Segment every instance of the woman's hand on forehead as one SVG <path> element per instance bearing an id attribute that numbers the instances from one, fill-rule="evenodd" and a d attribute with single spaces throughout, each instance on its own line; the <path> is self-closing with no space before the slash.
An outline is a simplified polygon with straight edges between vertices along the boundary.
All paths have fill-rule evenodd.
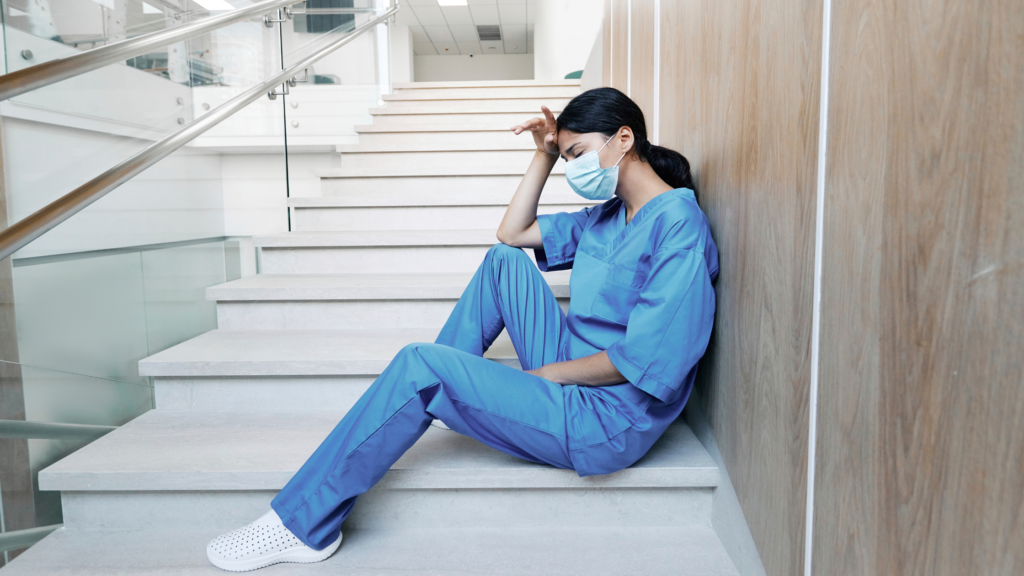
<path id="1" fill-rule="evenodd" d="M 551 155 L 559 155 L 559 150 L 557 140 L 557 123 L 552 113 L 549 108 L 545 106 L 541 106 L 541 110 L 544 116 L 533 118 L 510 128 L 517 136 L 529 130 L 532 134 L 538 151 Z"/>

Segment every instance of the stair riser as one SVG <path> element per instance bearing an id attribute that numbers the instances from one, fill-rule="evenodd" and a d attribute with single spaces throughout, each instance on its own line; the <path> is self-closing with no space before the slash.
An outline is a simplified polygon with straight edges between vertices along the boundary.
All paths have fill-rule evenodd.
<path id="1" fill-rule="evenodd" d="M 339 178 L 325 177 L 321 178 L 321 186 L 322 196 L 367 195 L 375 196 L 389 194 L 407 195 L 414 193 L 429 196 L 443 194 L 450 194 L 454 191 L 464 192 L 468 203 L 474 194 L 485 195 L 490 198 L 497 197 L 504 202 L 510 201 L 522 179 L 522 175 L 501 175 L 499 176 L 417 176 L 382 178 Z M 546 195 L 554 194 L 567 195 L 574 194 L 566 181 L 564 174 L 552 174 L 543 189 L 542 204 Z"/>
<path id="2" fill-rule="evenodd" d="M 413 170 L 431 168 L 452 169 L 468 166 L 503 166 L 518 167 L 518 173 L 524 173 L 535 155 L 534 150 L 502 150 L 494 151 L 458 150 L 460 151 L 346 153 L 342 154 L 341 163 L 342 172 L 351 167 L 366 170 Z"/>
<path id="3" fill-rule="evenodd" d="M 261 272 L 271 274 L 313 274 L 372 273 L 473 273 L 482 261 L 491 245 L 476 246 L 394 247 L 322 248 L 262 248 Z"/>
<path id="4" fill-rule="evenodd" d="M 389 301 L 325 301 L 301 302 L 219 302 L 217 306 L 218 326 L 222 329 L 265 329 L 269 330 L 288 329 L 391 329 L 396 328 L 441 329 L 455 305 L 456 300 L 393 300 Z M 567 310 L 568 304 L 567 299 L 562 304 L 563 310 Z"/>
<path id="5" fill-rule="evenodd" d="M 538 527 L 594 528 L 710 526 L 712 497 L 711 488 L 647 489 L 586 489 L 394 490 L 378 485 L 359 498 L 343 529 L 522 528 Z M 265 513 L 277 491 L 253 491 L 144 492 L 64 492 L 62 499 L 65 526 L 73 530 L 143 530 L 158 526 L 166 530 L 189 529 L 232 530 L 250 522 Z"/>
<path id="6" fill-rule="evenodd" d="M 553 87 L 534 87 L 522 86 L 520 87 L 481 88 L 444 88 L 422 89 L 399 89 L 395 91 L 395 96 L 402 97 L 413 97 L 429 99 L 486 98 L 497 98 L 511 96 L 526 98 L 571 98 L 580 93 L 579 86 Z"/>
<path id="7" fill-rule="evenodd" d="M 539 106 L 543 105 L 553 109 L 562 109 L 572 99 L 568 97 L 560 98 L 542 97 L 540 98 L 504 98 L 482 99 L 456 99 L 446 100 L 442 99 L 428 100 L 398 100 L 386 101 L 386 108 L 413 107 L 422 107 L 441 106 L 446 107 L 457 106 L 472 111 L 489 111 L 493 106 L 510 107 L 520 107 L 528 109 L 535 108 L 539 117 L 542 113 Z"/>
<path id="8" fill-rule="evenodd" d="M 373 382 L 376 375 L 364 376 L 272 377 L 154 378 L 154 402 L 157 409 L 232 411 L 259 410 L 308 410 L 311 405 L 326 411 L 337 411 L 340 416 L 346 413 Z"/>
<path id="9" fill-rule="evenodd" d="M 510 127 L 523 122 L 537 115 L 531 111 L 525 110 L 518 112 L 496 113 L 492 112 L 484 113 L 450 113 L 428 114 L 379 114 L 373 115 L 373 124 L 390 126 L 397 125 L 420 124 L 452 124 L 465 123 L 480 124 L 495 123 L 506 124 Z"/>
<path id="10" fill-rule="evenodd" d="M 505 147 L 511 149 L 533 150 L 536 146 L 531 135 L 517 135 L 509 131 L 463 131 L 441 132 L 372 132 L 359 134 L 359 145 L 369 148 L 406 145 L 416 145 L 440 147 L 460 147 L 460 149 L 472 150 L 481 147 Z"/>
<path id="11" fill-rule="evenodd" d="M 293 231 L 392 230 L 443 230 L 497 229 L 506 211 L 507 206 L 467 206 L 461 207 L 446 206 L 442 207 L 390 207 L 356 208 L 292 208 Z M 541 214 L 551 214 L 559 212 L 580 210 L 576 205 L 541 205 L 537 212 Z"/>

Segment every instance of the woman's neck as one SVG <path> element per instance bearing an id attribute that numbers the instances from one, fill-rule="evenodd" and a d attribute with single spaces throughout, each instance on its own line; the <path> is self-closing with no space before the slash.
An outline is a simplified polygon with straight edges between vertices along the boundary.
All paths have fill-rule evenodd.
<path id="1" fill-rule="evenodd" d="M 626 223 L 630 222 L 635 214 L 648 202 L 655 197 L 673 188 L 658 176 L 649 163 L 635 160 L 620 170 L 620 177 L 616 191 L 616 195 L 622 200 L 626 208 Z"/>

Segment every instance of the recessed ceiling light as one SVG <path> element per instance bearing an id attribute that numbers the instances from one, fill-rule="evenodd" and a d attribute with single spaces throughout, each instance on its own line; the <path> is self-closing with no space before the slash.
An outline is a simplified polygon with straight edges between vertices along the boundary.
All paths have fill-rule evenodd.
<path id="1" fill-rule="evenodd" d="M 437 0 L 439 6 L 468 6 L 468 0 Z"/>

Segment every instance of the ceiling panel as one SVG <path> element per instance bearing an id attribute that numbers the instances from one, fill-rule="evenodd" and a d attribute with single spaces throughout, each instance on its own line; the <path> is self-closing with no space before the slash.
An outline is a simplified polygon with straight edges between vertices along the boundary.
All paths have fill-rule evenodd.
<path id="1" fill-rule="evenodd" d="M 475 25 L 496 25 L 500 24 L 498 9 L 497 5 L 471 5 L 470 9 Z"/>
<path id="2" fill-rule="evenodd" d="M 436 0 L 402 0 L 402 4 L 414 6 L 436 6 L 438 5 Z"/>
<path id="3" fill-rule="evenodd" d="M 456 7 L 442 7 L 441 9 L 448 25 L 472 25 L 473 23 L 468 6 L 458 6 Z"/>
<path id="4" fill-rule="evenodd" d="M 407 6 L 403 6 L 395 15 L 395 23 L 398 25 L 418 25 L 419 23 L 418 19 L 417 19 L 413 10 Z"/>
<path id="5" fill-rule="evenodd" d="M 457 42 L 466 41 L 478 41 L 479 38 L 476 27 L 472 26 L 456 26 L 449 26 L 452 36 Z"/>
<path id="6" fill-rule="evenodd" d="M 526 24 L 526 4 L 499 4 L 498 6 L 502 25 L 503 24 Z"/>
<path id="7" fill-rule="evenodd" d="M 420 24 L 426 26 L 430 26 L 439 25 L 446 26 L 447 23 L 440 9 L 435 3 L 433 6 L 414 6 L 412 7 Z"/>
<path id="8" fill-rule="evenodd" d="M 419 25 L 409 27 L 414 39 L 414 42 L 419 43 L 429 43 L 430 40 L 425 30 Z"/>
<path id="9" fill-rule="evenodd" d="M 469 0 L 469 5 L 493 5 L 497 3 L 497 0 Z"/>
<path id="10" fill-rule="evenodd" d="M 453 41 L 445 42 L 436 42 L 435 40 L 434 45 L 437 50 L 438 54 L 445 55 L 455 55 L 460 54 L 457 44 Z"/>
<path id="11" fill-rule="evenodd" d="M 483 54 L 504 54 L 504 48 L 502 42 L 498 41 L 483 41 L 485 42 L 480 42 Z"/>
<path id="12" fill-rule="evenodd" d="M 416 42 L 418 43 L 414 43 L 414 53 L 417 55 L 436 55 L 437 53 L 432 43 L 420 43 Z"/>
<path id="13" fill-rule="evenodd" d="M 446 41 L 450 42 L 454 40 L 450 29 L 446 26 L 424 26 L 423 28 L 429 36 L 430 40 L 436 44 L 437 42 Z"/>
<path id="14" fill-rule="evenodd" d="M 482 52 L 480 45 L 478 41 L 459 41 L 457 43 L 461 53 L 465 55 L 466 54 L 480 55 Z"/>

